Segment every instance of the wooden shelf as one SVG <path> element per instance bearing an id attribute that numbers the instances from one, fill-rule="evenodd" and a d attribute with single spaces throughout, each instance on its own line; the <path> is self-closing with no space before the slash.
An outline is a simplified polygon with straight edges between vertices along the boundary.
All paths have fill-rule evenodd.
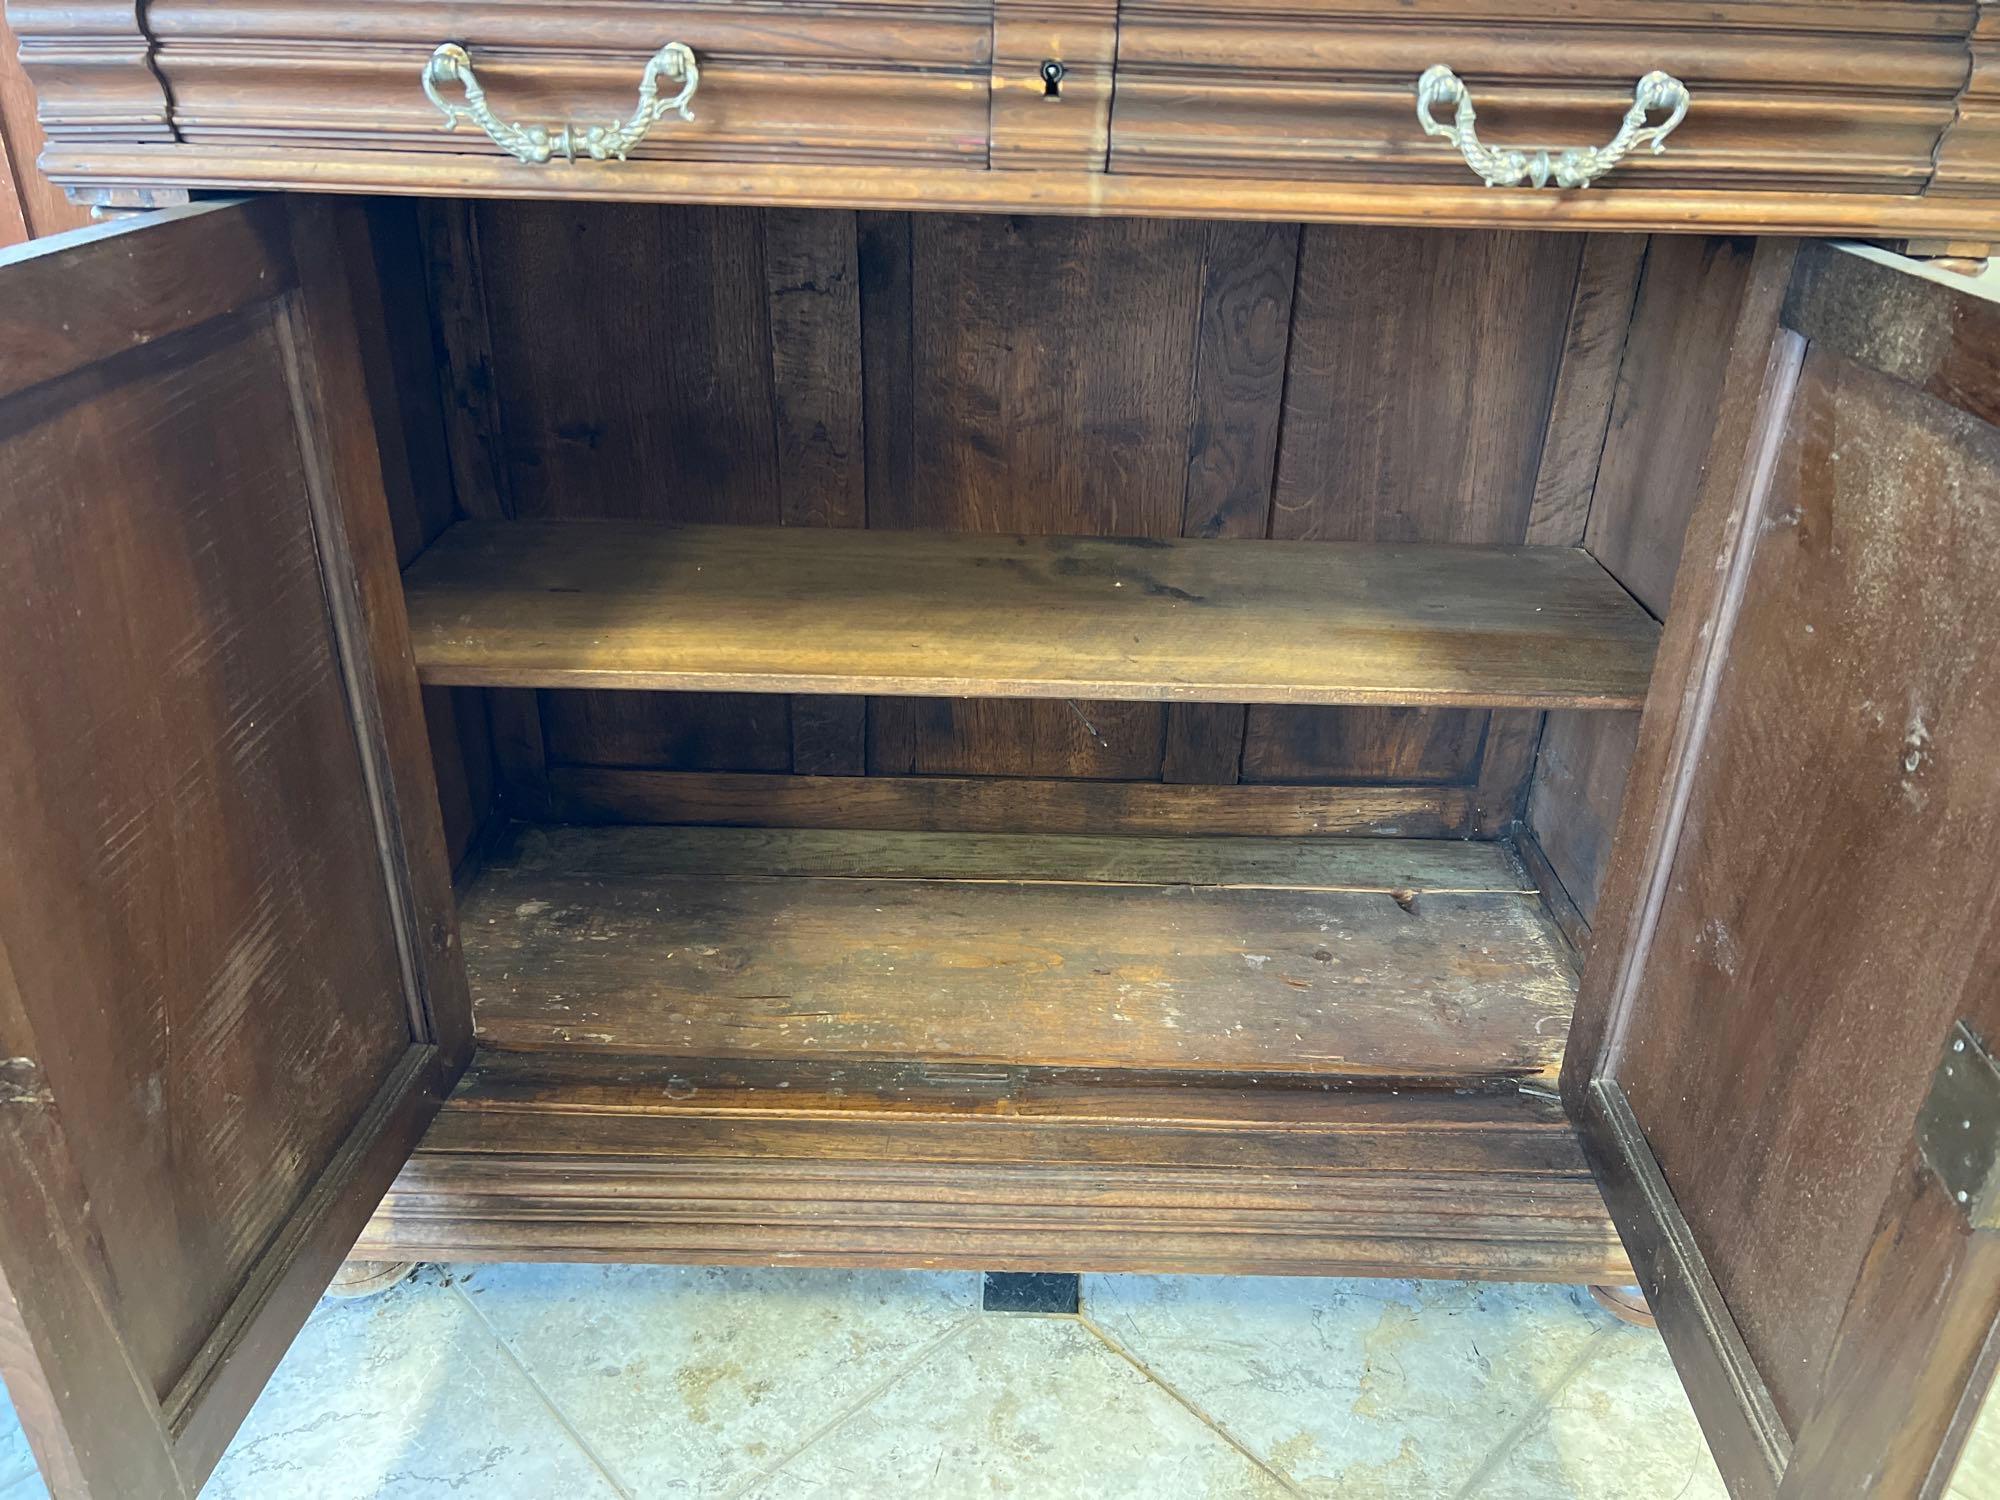
<path id="1" fill-rule="evenodd" d="M 1513 1090 L 1484 1092 L 1356 1090 L 1313 1077 L 1113 1074 L 1007 1067 L 952 1072 L 913 1064 L 743 1063 L 669 1057 L 483 1050 L 364 1232 L 355 1255 L 388 1260 L 550 1259 L 1032 1270 L 1493 1277 L 1625 1284 L 1633 1273 L 1568 1122 L 1556 1102 Z"/>
<path id="2" fill-rule="evenodd" d="M 660 828 L 524 828 L 467 890 L 461 915 L 478 1032 L 487 1045 L 712 1058 L 1292 1073 L 1466 1086 L 1554 1080 L 1576 988 L 1566 948 L 1512 857 L 1499 845 L 1408 840 L 1130 839 Z"/>
<path id="3" fill-rule="evenodd" d="M 793 528 L 673 527 L 616 522 L 461 522 L 415 562 L 405 576 L 418 669 L 427 684 L 1273 703 L 1632 708 L 1643 703 L 1659 627 L 1583 550 L 1239 541 L 1130 541 Z"/>

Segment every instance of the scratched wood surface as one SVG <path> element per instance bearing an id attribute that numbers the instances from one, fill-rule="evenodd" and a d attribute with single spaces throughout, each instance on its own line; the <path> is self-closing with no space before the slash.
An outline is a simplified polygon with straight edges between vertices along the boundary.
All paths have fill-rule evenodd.
<path id="1" fill-rule="evenodd" d="M 360 284 L 371 278 L 358 206 L 270 200 L 190 208 L 0 254 L 0 626 L 10 726 L 0 752 L 0 1183 L 1 1369 L 61 1494 L 180 1496 L 199 1487 L 470 1050 L 470 1027 L 437 803 L 402 615 L 379 443 L 362 377 Z"/>
<path id="2" fill-rule="evenodd" d="M 1658 928 L 1618 1072 L 1785 1419 L 1796 1427 L 1821 1400 L 1845 1297 L 1869 1253 L 1883 1203 L 1908 1169 L 1909 1134 L 1951 1020 L 1965 1015 L 1990 1039 L 2000 1022 L 1991 981 L 1994 870 L 2000 861 L 2000 696 L 1994 692 L 1993 603 L 2000 583 L 2000 431 L 1961 411 L 1818 345 L 1808 353 L 1769 489 L 1753 513 L 1761 529 Z M 1802 822 L 1792 811 L 1808 796 L 1816 811 Z"/>
<path id="3" fill-rule="evenodd" d="M 1120 843 L 1119 883 L 1022 883 L 995 878 L 1007 851 L 854 842 L 840 877 L 747 878 L 706 868 L 670 830 L 556 830 L 532 835 L 486 868 L 466 898 L 464 917 L 478 1026 L 486 1044 L 718 1057 L 860 1059 L 1289 1071 L 1419 1079 L 1543 1078 L 1558 1066 L 1574 983 L 1561 939 L 1521 888 L 1463 893 L 1331 889 L 1321 855 L 1203 855 L 1171 840 L 1152 876 L 1144 849 Z M 1388 854 L 1375 878 L 1423 878 L 1407 857 Z M 1188 883 L 1188 876 L 1253 875 L 1258 888 Z M 745 860 L 787 865 L 768 833 Z M 810 843 L 791 868 L 814 869 Z"/>
<path id="4" fill-rule="evenodd" d="M 1632 707 L 1643 701 L 1658 627 L 1582 550 L 1215 541 L 1153 542 L 877 531 L 810 534 L 797 529 L 462 522 L 405 573 L 418 671 L 428 685 L 671 687 L 1062 699 L 1076 718 L 1102 712 L 1088 700 Z"/>

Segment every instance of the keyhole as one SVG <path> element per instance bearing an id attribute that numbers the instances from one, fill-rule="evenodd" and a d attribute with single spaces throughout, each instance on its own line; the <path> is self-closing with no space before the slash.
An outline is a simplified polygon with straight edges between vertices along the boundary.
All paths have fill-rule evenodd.
<path id="1" fill-rule="evenodd" d="M 1065 66 L 1060 60 L 1048 59 L 1041 64 L 1040 75 L 1044 83 L 1044 99 L 1060 100 L 1060 87 L 1066 72 Z"/>

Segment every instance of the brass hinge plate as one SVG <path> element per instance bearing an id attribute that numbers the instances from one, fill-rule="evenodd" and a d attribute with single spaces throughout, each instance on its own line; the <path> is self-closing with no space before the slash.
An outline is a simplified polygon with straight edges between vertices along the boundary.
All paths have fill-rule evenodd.
<path id="1" fill-rule="evenodd" d="M 1918 1137 L 1921 1154 L 1976 1229 L 2000 1229 L 2000 1068 L 1962 1020 L 1953 1027 L 1918 1119 Z"/>

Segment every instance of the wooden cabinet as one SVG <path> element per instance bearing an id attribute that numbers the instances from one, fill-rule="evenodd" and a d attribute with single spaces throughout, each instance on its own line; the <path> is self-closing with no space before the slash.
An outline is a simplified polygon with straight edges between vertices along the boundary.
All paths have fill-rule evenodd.
<path id="1" fill-rule="evenodd" d="M 181 206 L 0 255 L 0 795 L 0 1367 L 58 1495 L 185 1496 L 199 1486 L 342 1255 L 1641 1281 L 1731 1486 L 1741 1495 L 1934 1495 L 1986 1385 L 2000 1308 L 1995 878 L 2000 849 L 2000 305 L 1976 284 L 1872 248 L 1766 237 L 1552 232 L 1563 225 L 1994 225 L 1977 168 L 1985 15 L 1965 6 L 1733 6 L 1684 53 L 1695 15 L 1589 6 L 1476 33 L 1466 8 L 1102 5 L 660 7 L 596 6 L 44 5 L 13 2 L 63 178 L 103 197 L 242 183 L 406 190 L 369 200 L 288 194 Z M 1391 119 L 1404 46 L 1464 34 L 1482 129 L 1588 140 L 1622 57 L 1679 69 L 1708 113 L 1590 189 L 1458 187 L 1456 149 Z M 560 124 L 615 108 L 668 8 L 714 91 L 622 161 L 528 164 L 429 110 L 416 76 L 439 39 L 463 40 L 494 106 Z"/>
<path id="2" fill-rule="evenodd" d="M 2000 32 L 1978 0 L 1723 0 L 1596 0 L 1528 12 L 1499 0 L 1049 0 L 627 5 L 560 0 L 484 5 L 368 0 L 338 10 L 287 0 L 119 5 L 7 0 L 51 140 L 45 166 L 55 182 L 113 202 L 154 201 L 162 190 L 272 188 L 871 207 L 1258 217 L 1302 221 L 1873 234 L 1968 240 L 2000 238 L 2000 150 L 1989 86 Z M 672 42 L 691 50 L 700 74 L 690 105 L 616 148 L 631 160 L 593 160 L 581 137 L 631 118 L 648 60 Z M 498 126 L 543 131 L 538 156 L 486 139 L 467 113 L 455 132 L 419 86 L 430 58 L 453 43 Z M 1418 119 L 1419 80 L 1438 68 L 1459 82 L 1432 102 L 1433 133 Z M 1454 131 L 1460 97 L 1476 110 L 1466 125 L 1497 154 L 1469 162 Z M 1483 187 L 1499 162 L 1508 183 L 1594 181 L 1593 191 Z M 440 99 L 463 105 L 463 75 L 454 72 Z M 1657 154 L 1644 130 L 1672 124 Z"/>

